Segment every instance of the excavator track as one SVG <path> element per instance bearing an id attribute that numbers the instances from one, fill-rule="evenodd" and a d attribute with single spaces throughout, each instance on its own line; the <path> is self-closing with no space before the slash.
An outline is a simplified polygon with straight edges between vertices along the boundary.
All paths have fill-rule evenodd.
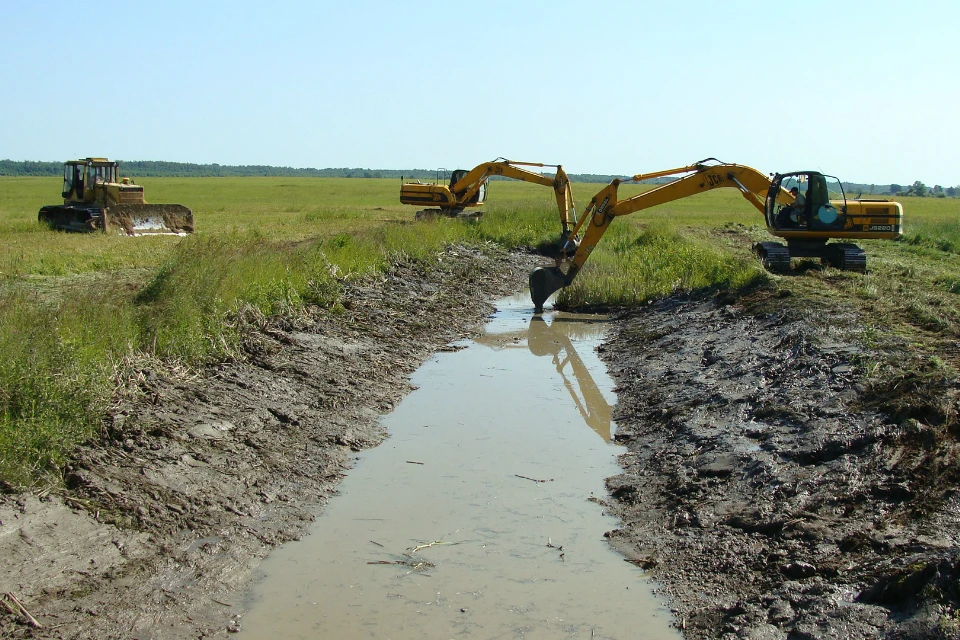
<path id="1" fill-rule="evenodd" d="M 826 255 L 824 260 L 837 269 L 865 273 L 866 271 L 866 254 L 864 250 L 855 244 L 845 243 L 831 243 L 826 246 Z"/>
<path id="2" fill-rule="evenodd" d="M 788 248 L 781 243 L 773 242 L 761 242 L 754 245 L 754 251 L 760 258 L 763 266 L 766 270 L 777 273 L 784 273 L 790 270 L 790 253 Z"/>

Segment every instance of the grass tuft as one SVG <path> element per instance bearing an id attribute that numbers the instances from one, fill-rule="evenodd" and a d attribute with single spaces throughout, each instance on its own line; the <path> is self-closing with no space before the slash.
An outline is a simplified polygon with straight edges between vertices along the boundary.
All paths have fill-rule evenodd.
<path id="1" fill-rule="evenodd" d="M 707 241 L 681 232 L 664 224 L 654 223 L 637 232 L 633 226 L 611 227 L 572 286 L 561 291 L 557 303 L 565 308 L 582 307 L 602 307 L 637 304 L 672 293 L 708 289 L 741 289 L 767 277 L 752 258 L 723 252 Z"/>

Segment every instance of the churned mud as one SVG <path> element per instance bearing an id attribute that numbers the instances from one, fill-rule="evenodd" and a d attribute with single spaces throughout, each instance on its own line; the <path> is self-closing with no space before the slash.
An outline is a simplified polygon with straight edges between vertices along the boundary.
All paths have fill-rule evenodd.
<path id="1" fill-rule="evenodd" d="M 958 493 L 957 388 L 934 376 L 923 382 L 913 373 L 874 384 L 864 384 L 862 365 L 872 356 L 855 345 L 867 323 L 851 309 L 817 308 L 793 298 L 775 298 L 772 291 L 759 291 L 734 302 L 670 299 L 618 318 L 616 334 L 602 349 L 618 387 L 617 438 L 631 450 L 621 458 L 626 472 L 606 481 L 622 525 L 608 534 L 613 545 L 645 566 L 663 583 L 687 638 L 957 638 L 956 610 L 960 589 L 957 544 L 960 533 L 960 497 Z"/>
<path id="2" fill-rule="evenodd" d="M 729 299 L 675 297 L 615 316 L 602 354 L 617 385 L 615 438 L 628 448 L 620 457 L 623 473 L 607 478 L 607 509 L 621 520 L 607 535 L 612 546 L 658 581 L 686 638 L 957 638 L 956 608 L 960 605 L 958 459 L 956 382 L 917 372 L 867 378 L 864 373 L 874 356 L 862 345 L 863 312 L 778 296 L 774 286 Z M 278 545 L 301 537 L 343 477 L 357 451 L 379 444 L 385 436 L 381 420 L 411 388 L 409 375 L 428 357 L 471 332 L 492 308 L 487 301 L 521 289 L 534 262 L 528 257 L 451 248 L 438 269 L 402 263 L 376 279 L 346 284 L 342 310 L 289 321 L 261 322 L 246 342 L 246 357 L 193 375 L 142 370 L 134 393 L 120 401 L 105 424 L 102 440 L 79 450 L 65 473 L 67 489 L 47 494 L 0 496 L 0 638 L 220 638 L 242 627 L 243 599 L 262 559 Z"/>

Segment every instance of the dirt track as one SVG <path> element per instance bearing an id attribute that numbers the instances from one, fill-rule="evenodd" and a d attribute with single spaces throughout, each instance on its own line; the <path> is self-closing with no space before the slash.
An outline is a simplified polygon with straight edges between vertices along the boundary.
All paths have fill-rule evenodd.
<path id="1" fill-rule="evenodd" d="M 610 533 L 611 543 L 662 581 L 688 637 L 788 638 L 957 637 L 950 621 L 960 600 L 956 551 L 960 524 L 955 447 L 948 428 L 956 426 L 957 392 L 948 380 L 932 392 L 906 380 L 889 403 L 875 401 L 887 390 L 862 385 L 858 364 L 866 356 L 842 329 L 858 326 L 855 310 L 814 310 L 769 288 L 738 301 L 670 299 L 621 316 L 603 353 L 618 384 L 618 438 L 628 446 L 623 474 L 607 481 L 624 526 Z M 347 286 L 343 312 L 262 327 L 248 339 L 249 362 L 224 364 L 194 378 L 142 371 L 139 394 L 117 407 L 104 431 L 105 444 L 82 449 L 66 473 L 67 495 L 0 497 L 0 592 L 14 592 L 44 627 L 36 631 L 0 607 L 0 637 L 85 638 L 224 636 L 240 624 L 240 598 L 259 562 L 274 546 L 300 536 L 351 463 L 351 452 L 380 443 L 384 436 L 377 420 L 409 390 L 408 376 L 426 357 L 471 329 L 491 308 L 483 302 L 523 287 L 531 258 L 452 249 L 439 272 L 402 264 L 380 279 Z"/>

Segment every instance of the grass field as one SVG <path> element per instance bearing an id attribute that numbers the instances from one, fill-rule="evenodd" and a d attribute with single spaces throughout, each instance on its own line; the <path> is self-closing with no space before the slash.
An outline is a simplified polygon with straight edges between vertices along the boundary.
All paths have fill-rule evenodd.
<path id="1" fill-rule="evenodd" d="M 240 314 L 295 314 L 306 305 L 336 306 L 342 280 L 372 273 L 399 259 L 431 260 L 445 245 L 497 243 L 509 248 L 538 246 L 558 237 L 559 225 L 551 191 L 534 185 L 503 181 L 490 183 L 485 216 L 476 224 L 450 220 L 414 223 L 414 209 L 398 203 L 399 180 L 279 178 L 143 179 L 148 201 L 180 203 L 193 209 L 197 233 L 188 237 L 128 237 L 53 233 L 35 222 L 40 206 L 58 202 L 60 179 L 0 178 L 0 351 L 0 480 L 13 487 L 53 481 L 72 445 L 97 433 L 101 418 L 132 363 L 151 358 L 186 368 L 238 354 Z M 590 307 L 637 303 L 672 292 L 714 288 L 734 289 L 768 278 L 796 291 L 824 289 L 870 308 L 879 328 L 911 336 L 916 344 L 956 337 L 960 292 L 960 200 L 903 198 L 908 233 L 903 242 L 866 242 L 871 273 L 864 275 L 801 268 L 802 276 L 768 276 L 749 251 L 753 242 L 766 238 L 760 215 L 737 192 L 721 189 L 615 221 L 575 284 L 561 293 L 560 305 Z M 603 185 L 576 184 L 573 189 L 580 210 Z M 623 186 L 621 198 L 643 187 Z"/>

